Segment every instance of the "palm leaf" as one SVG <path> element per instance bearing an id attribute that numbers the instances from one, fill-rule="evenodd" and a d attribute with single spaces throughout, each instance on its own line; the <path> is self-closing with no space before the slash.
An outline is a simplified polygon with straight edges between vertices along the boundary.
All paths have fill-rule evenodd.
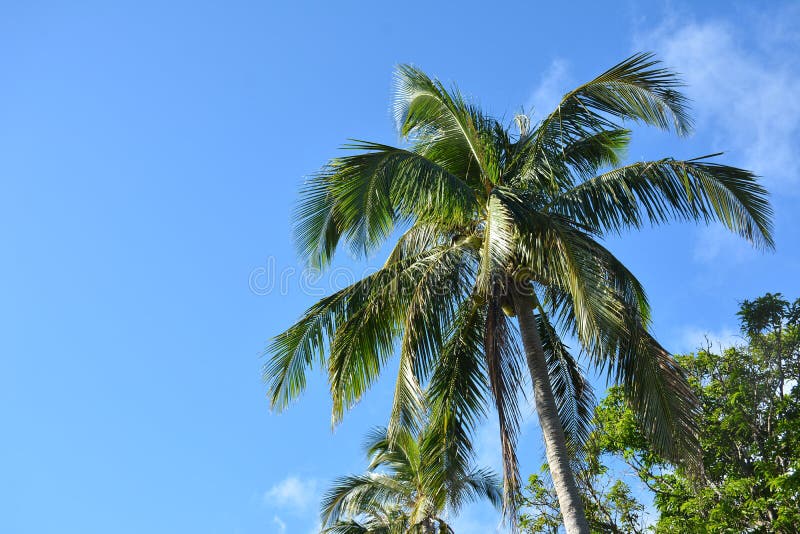
<path id="1" fill-rule="evenodd" d="M 486 180 L 497 179 L 491 172 L 497 168 L 496 154 L 491 148 L 490 135 L 494 122 L 484 117 L 477 108 L 468 104 L 456 88 L 449 91 L 437 80 L 433 80 L 420 70 L 407 64 L 397 67 L 394 107 L 396 121 L 401 134 L 415 142 L 420 153 L 466 181 L 478 192 L 484 188 Z"/>
<path id="2" fill-rule="evenodd" d="M 519 398 L 525 395 L 521 386 L 525 383 L 522 371 L 523 359 L 516 340 L 516 332 L 504 313 L 500 304 L 500 297 L 504 291 L 500 284 L 496 282 L 487 306 L 484 346 L 484 353 L 491 392 L 498 418 L 503 466 L 503 494 L 504 512 L 507 518 L 513 521 L 516 501 L 520 487 L 519 471 L 516 451 L 521 418 L 519 407 Z"/>
<path id="3" fill-rule="evenodd" d="M 402 484 L 385 474 L 375 473 L 369 473 L 364 475 L 340 477 L 336 479 L 331 487 L 325 494 L 321 502 L 322 513 L 321 517 L 323 525 L 336 523 L 343 519 L 382 510 L 393 506 L 402 504 L 412 498 L 408 487 Z"/>
<path id="4" fill-rule="evenodd" d="M 544 351 L 552 388 L 562 425 L 573 453 L 579 454 L 588 439 L 592 429 L 592 422 L 595 400 L 591 385 L 586 379 L 577 362 L 561 339 L 541 307 L 537 318 L 537 324 Z"/>
<path id="5" fill-rule="evenodd" d="M 704 161 L 706 157 L 687 161 L 667 159 L 650 162 L 642 162 L 615 169 L 582 183 L 554 198 L 546 209 L 572 219 L 597 231 L 620 231 L 631 227 L 640 228 L 645 220 L 658 225 L 674 219 L 706 222 L 717 221 L 755 245 L 768 248 L 774 247 L 771 224 L 772 211 L 765 190 L 750 171 Z"/>
<path id="6" fill-rule="evenodd" d="M 403 334 L 402 359 L 393 422 L 412 420 L 419 411 L 418 382 L 425 379 L 429 363 L 440 346 L 442 325 L 447 324 L 455 313 L 455 303 L 465 294 L 470 283 L 468 267 L 469 260 L 464 257 L 471 249 L 460 243 L 428 251 L 424 259 L 414 263 L 404 270 L 399 284 L 375 288 L 366 302 L 345 321 L 338 324 L 331 343 L 328 363 L 330 388 L 333 401 L 333 422 L 338 422 L 346 409 L 352 407 L 376 379 L 387 359 L 394 354 L 396 339 Z"/>
<path id="7" fill-rule="evenodd" d="M 471 438 L 478 422 L 486 416 L 486 402 L 489 393 L 482 353 L 485 328 L 485 316 L 480 305 L 475 300 L 463 305 L 453 324 L 434 368 L 426 393 L 431 412 L 429 443 L 426 447 L 428 457 L 443 462 L 443 468 L 433 473 L 439 480 L 438 486 L 445 486 L 457 476 L 466 472 L 473 455 Z M 451 492 L 450 498 L 458 498 L 457 494 Z"/>
<path id="8" fill-rule="evenodd" d="M 633 318 L 631 327 L 632 333 L 622 344 L 618 357 L 613 365 L 615 381 L 623 387 L 626 398 L 637 415 L 644 434 L 660 455 L 676 463 L 686 463 L 690 469 L 700 469 L 702 452 L 700 448 L 698 427 L 700 404 L 688 382 L 684 371 L 671 355 L 648 333 Z"/>
<path id="9" fill-rule="evenodd" d="M 564 147 L 576 139 L 583 138 L 588 130 L 595 131 L 617 129 L 617 125 L 611 119 L 633 120 L 663 129 L 674 128 L 678 134 L 683 135 L 691 131 L 691 120 L 688 114 L 687 99 L 678 91 L 683 84 L 674 73 L 662 67 L 652 54 L 640 53 L 629 57 L 592 80 L 567 93 L 559 103 L 555 111 L 548 115 L 536 129 L 537 145 L 541 147 L 552 145 Z"/>
<path id="10" fill-rule="evenodd" d="M 385 318 L 382 327 L 394 330 L 404 302 L 402 298 L 413 286 L 411 282 L 417 274 L 439 258 L 450 246 L 440 246 L 387 265 L 382 269 L 347 287 L 321 300 L 309 308 L 299 321 L 274 338 L 264 353 L 272 355 L 264 367 L 263 375 L 268 387 L 268 395 L 273 409 L 282 410 L 304 390 L 306 382 L 305 372 L 315 364 L 322 364 L 327 360 L 327 347 L 338 328 L 359 313 L 365 314 L 364 308 L 375 307 L 382 302 L 393 306 L 383 306 Z"/>
<path id="11" fill-rule="evenodd" d="M 415 220 L 446 220 L 452 223 L 468 221 L 477 208 L 474 192 L 466 183 L 429 159 L 410 151 L 376 143 L 361 141 L 354 141 L 343 148 L 360 153 L 334 159 L 326 167 L 307 182 L 301 191 L 301 200 L 295 211 L 295 239 L 300 253 L 312 266 L 323 267 L 329 263 L 340 240 L 344 237 L 355 255 L 365 255 L 384 242 L 399 221 L 411 218 Z"/>

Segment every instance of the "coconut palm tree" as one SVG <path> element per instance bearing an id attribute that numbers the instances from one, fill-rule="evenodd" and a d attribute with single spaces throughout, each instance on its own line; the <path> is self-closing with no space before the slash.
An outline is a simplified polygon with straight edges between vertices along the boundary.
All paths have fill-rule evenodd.
<path id="1" fill-rule="evenodd" d="M 569 462 L 587 434 L 593 399 L 582 371 L 563 340 L 574 336 L 588 361 L 621 385 L 654 447 L 667 458 L 689 460 L 698 456 L 695 417 L 698 406 L 679 366 L 649 333 L 650 309 L 642 284 L 602 243 L 605 236 L 674 220 L 720 223 L 759 248 L 772 248 L 771 211 L 766 192 L 751 172 L 713 162 L 713 155 L 684 161 L 669 158 L 621 165 L 631 134 L 624 121 L 637 122 L 685 134 L 692 128 L 678 78 L 647 54 L 637 54 L 563 96 L 555 110 L 537 122 L 525 115 L 515 117 L 515 131 L 415 67 L 403 65 L 397 69 L 394 108 L 403 148 L 356 140 L 345 147 L 352 153 L 335 159 L 305 183 L 296 215 L 295 236 L 301 256 L 316 268 L 328 267 L 340 244 L 347 244 L 351 252 L 364 258 L 390 239 L 397 241 L 382 269 L 314 304 L 295 324 L 272 340 L 265 372 L 272 408 L 281 410 L 305 388 L 307 369 L 326 366 L 332 396 L 334 425 L 362 397 L 392 355 L 399 352 L 399 371 L 388 429 L 390 438 L 402 427 L 418 427 L 428 398 L 432 424 L 440 425 L 451 461 L 468 462 L 471 451 L 470 434 L 490 409 L 498 415 L 503 461 L 505 510 L 510 518 L 519 482 L 516 453 L 524 370 L 527 365 L 547 458 L 568 533 L 589 532 Z"/>
<path id="2" fill-rule="evenodd" d="M 457 513 L 463 504 L 485 498 L 499 508 L 502 500 L 500 479 L 488 469 L 472 469 L 462 464 L 449 462 L 447 455 L 441 453 L 443 439 L 435 434 L 439 429 L 427 426 L 417 436 L 407 429 L 400 429 L 390 441 L 385 428 L 376 429 L 367 437 L 366 448 L 370 463 L 366 475 L 348 476 L 336 480 L 323 499 L 322 506 L 323 533 L 452 534 L 452 529 L 444 519 L 445 512 Z"/>

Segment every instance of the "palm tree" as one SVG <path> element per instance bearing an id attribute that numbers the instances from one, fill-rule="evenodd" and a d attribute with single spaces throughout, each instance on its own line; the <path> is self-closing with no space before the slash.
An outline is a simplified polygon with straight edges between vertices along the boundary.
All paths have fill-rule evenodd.
<path id="1" fill-rule="evenodd" d="M 527 363 L 548 461 L 568 533 L 589 532 L 569 462 L 587 434 L 593 399 L 581 369 L 563 340 L 574 336 L 590 363 L 621 385 L 654 448 L 669 459 L 698 459 L 695 418 L 698 407 L 680 367 L 649 333 L 650 306 L 639 280 L 601 243 L 604 236 L 673 220 L 717 221 L 759 248 L 772 248 L 771 211 L 766 192 L 751 172 L 713 162 L 710 156 L 683 161 L 670 158 L 620 165 L 631 136 L 623 121 L 633 121 L 685 134 L 692 128 L 678 78 L 647 54 L 637 54 L 563 96 L 555 111 L 535 123 L 525 114 L 515 117 L 517 133 L 468 102 L 456 88 L 449 88 L 410 65 L 397 68 L 394 110 L 404 148 L 356 140 L 345 147 L 354 153 L 333 160 L 305 184 L 296 214 L 296 238 L 300 253 L 313 267 L 328 267 L 340 243 L 346 243 L 355 255 L 366 256 L 403 230 L 382 269 L 314 304 L 298 322 L 272 340 L 265 372 L 272 408 L 280 411 L 305 388 L 307 369 L 327 366 L 335 423 L 359 400 L 395 352 L 399 352 L 399 371 L 388 432 L 391 439 L 400 427 L 418 427 L 427 395 L 433 424 L 441 425 L 449 455 L 461 462 L 469 460 L 472 432 L 490 407 L 498 416 L 503 459 L 505 512 L 513 519 L 513 502 L 519 487 L 516 450 L 524 367 Z"/>
<path id="2" fill-rule="evenodd" d="M 323 498 L 322 507 L 323 532 L 341 534 L 371 533 L 404 534 L 449 534 L 454 532 L 443 517 L 445 511 L 456 513 L 463 504 L 485 498 L 498 507 L 502 499 L 500 479 L 488 469 L 465 469 L 466 465 L 447 462 L 448 456 L 441 454 L 442 438 L 436 435 L 437 428 L 427 427 L 416 436 L 407 429 L 400 429 L 393 439 L 389 441 L 385 427 L 377 429 L 368 436 L 366 447 L 370 463 L 365 475 L 343 477 L 337 480 Z"/>

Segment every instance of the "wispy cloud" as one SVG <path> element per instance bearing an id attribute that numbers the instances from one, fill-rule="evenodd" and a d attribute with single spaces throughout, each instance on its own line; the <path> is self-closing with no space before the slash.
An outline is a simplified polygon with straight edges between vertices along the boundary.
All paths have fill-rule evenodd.
<path id="1" fill-rule="evenodd" d="M 759 252 L 744 240 L 719 224 L 714 224 L 698 230 L 693 255 L 695 261 L 704 264 L 714 264 L 720 258 L 724 257 L 726 263 L 738 264 L 757 257 Z"/>
<path id="2" fill-rule="evenodd" d="M 800 9 L 790 7 L 768 9 L 749 17 L 748 24 L 733 24 L 725 18 L 695 22 L 688 17 L 676 14 L 667 17 L 660 25 L 637 32 L 636 48 L 656 51 L 669 67 L 678 70 L 687 84 L 685 90 L 694 103 L 694 113 L 698 120 L 698 130 L 712 133 L 713 149 L 728 151 L 727 159 L 759 173 L 770 188 L 788 191 L 800 181 L 800 161 L 796 156 L 800 129 L 800 79 L 800 29 L 779 23 L 800 15 Z"/>
<path id="3" fill-rule="evenodd" d="M 285 534 L 287 531 L 287 527 L 286 523 L 278 516 L 276 514 L 273 518 L 273 522 L 276 526 L 278 530 L 276 531 L 280 534 Z"/>
<path id="4" fill-rule="evenodd" d="M 695 326 L 688 326 L 682 329 L 677 348 L 682 352 L 694 352 L 700 349 L 709 347 L 716 350 L 720 350 L 734 346 L 739 345 L 743 342 L 741 335 L 738 331 L 728 327 L 722 327 L 718 329 L 709 329 L 699 328 Z"/>
<path id="5" fill-rule="evenodd" d="M 800 27 L 788 23 L 800 16 L 800 4 L 781 6 L 777 3 L 770 7 L 738 16 L 747 18 L 746 24 L 724 17 L 699 21 L 684 13 L 672 11 L 657 25 L 638 29 L 634 42 L 636 50 L 654 50 L 667 66 L 678 71 L 687 85 L 684 90 L 691 99 L 698 133 L 708 139 L 704 144 L 708 152 L 725 151 L 725 163 L 744 167 L 761 176 L 762 183 L 773 193 L 783 197 L 796 195 L 800 181 L 800 159 L 796 156 L 800 143 L 800 56 Z M 758 254 L 739 238 L 720 227 L 698 229 L 694 258 L 697 263 L 712 264 L 724 258 L 726 262 L 742 263 L 755 258 Z"/>
<path id="6" fill-rule="evenodd" d="M 295 476 L 289 476 L 266 491 L 263 496 L 264 503 L 275 508 L 284 508 L 298 512 L 302 512 L 306 511 L 316 503 L 317 491 L 317 484 L 316 480 L 310 479 L 305 480 Z"/>
<path id="7" fill-rule="evenodd" d="M 555 59 L 551 63 L 547 70 L 543 74 L 537 86 L 532 93 L 527 103 L 527 110 L 531 110 L 535 118 L 540 119 L 551 112 L 559 102 L 564 94 L 570 89 L 569 85 L 570 79 L 569 74 L 568 64 L 565 60 L 559 59 Z"/>

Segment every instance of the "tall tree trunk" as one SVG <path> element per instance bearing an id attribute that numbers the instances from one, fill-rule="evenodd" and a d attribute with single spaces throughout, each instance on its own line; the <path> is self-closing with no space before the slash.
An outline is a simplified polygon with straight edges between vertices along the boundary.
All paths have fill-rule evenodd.
<path id="1" fill-rule="evenodd" d="M 565 435 L 559 417 L 549 378 L 543 347 L 532 308 L 532 297 L 517 291 L 513 296 L 514 306 L 517 316 L 522 340 L 534 390 L 536 410 L 544 438 L 547 458 L 551 475 L 558 498 L 560 508 L 567 534 L 589 534 L 589 528 L 575 479 L 571 469 Z"/>

